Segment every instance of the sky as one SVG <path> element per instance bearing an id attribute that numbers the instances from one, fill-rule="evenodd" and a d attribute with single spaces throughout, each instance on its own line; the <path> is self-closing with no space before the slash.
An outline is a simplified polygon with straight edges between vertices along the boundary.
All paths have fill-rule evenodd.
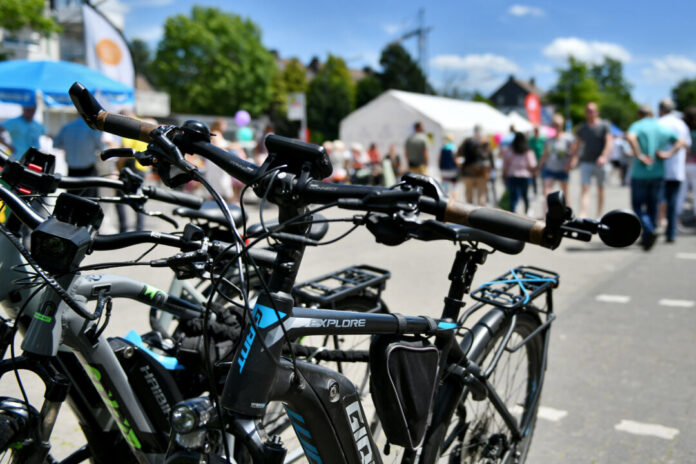
<path id="1" fill-rule="evenodd" d="M 662 98 L 670 95 L 671 88 L 684 77 L 696 78 L 696 49 L 693 45 L 696 4 L 693 0 L 633 1 L 592 0 L 572 1 L 509 1 L 493 0 L 433 1 L 376 1 L 353 0 L 349 2 L 308 0 L 291 2 L 275 0 L 234 1 L 212 0 L 108 0 L 102 6 L 120 11 L 124 16 L 124 33 L 128 39 L 142 38 L 154 48 L 161 37 L 166 18 L 176 14 L 189 14 L 194 3 L 210 6 L 251 19 L 261 28 L 263 45 L 279 52 L 281 57 L 296 57 L 307 64 L 315 55 L 324 61 L 330 52 L 345 59 L 350 67 L 359 68 L 370 66 L 379 71 L 379 54 L 387 44 L 419 26 L 419 12 L 423 7 L 425 27 L 432 27 L 427 37 L 427 71 L 430 82 L 438 89 L 456 86 L 465 91 L 479 91 L 488 96 L 512 74 L 523 79 L 533 78 L 542 89 L 548 90 L 556 80 L 556 69 L 564 66 L 570 54 L 586 62 L 601 62 L 605 55 L 623 61 L 625 76 L 633 86 L 633 97 L 637 102 L 654 105 Z M 401 43 L 417 58 L 417 39 L 412 37 Z"/>

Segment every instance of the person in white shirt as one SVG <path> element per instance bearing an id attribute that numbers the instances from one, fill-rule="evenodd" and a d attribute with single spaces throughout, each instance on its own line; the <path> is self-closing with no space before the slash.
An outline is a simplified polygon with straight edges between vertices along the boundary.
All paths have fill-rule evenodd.
<path id="1" fill-rule="evenodd" d="M 671 157 L 664 161 L 664 179 L 661 196 L 661 218 L 664 210 L 667 218 L 666 238 L 667 242 L 674 242 L 677 233 L 678 219 L 681 212 L 678 207 L 678 199 L 681 185 L 685 178 L 686 154 L 692 143 L 690 129 L 679 115 L 674 110 L 674 102 L 669 98 L 665 98 L 659 104 L 659 123 L 675 132 L 678 138 L 686 141 L 686 147 L 679 150 Z"/>

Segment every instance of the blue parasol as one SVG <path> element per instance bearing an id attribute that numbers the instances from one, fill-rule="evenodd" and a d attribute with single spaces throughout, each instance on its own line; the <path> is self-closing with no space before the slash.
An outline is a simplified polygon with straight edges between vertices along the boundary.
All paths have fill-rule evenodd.
<path id="1" fill-rule="evenodd" d="M 74 82 L 79 81 L 88 89 L 110 104 L 115 105 L 134 105 L 134 89 L 126 85 L 105 76 L 98 71 L 79 64 L 63 61 L 44 61 L 13 60 L 0 63 L 0 102 L 15 103 L 27 107 L 36 106 L 36 95 L 40 90 L 44 103 L 48 106 L 59 106 L 72 105 L 68 92 L 69 88 Z"/>

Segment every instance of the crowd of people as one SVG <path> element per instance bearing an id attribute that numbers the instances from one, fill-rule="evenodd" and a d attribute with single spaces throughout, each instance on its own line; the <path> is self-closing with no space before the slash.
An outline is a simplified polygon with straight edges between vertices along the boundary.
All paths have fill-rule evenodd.
<path id="1" fill-rule="evenodd" d="M 447 195 L 456 198 L 462 184 L 465 201 L 472 204 L 493 206 L 543 218 L 545 201 L 539 201 L 558 188 L 569 198 L 568 183 L 571 170 L 578 168 L 581 186 L 578 216 L 588 217 L 591 185 L 597 188 L 595 217 L 600 217 L 604 211 L 606 183 L 613 165 L 622 186 L 630 185 L 631 205 L 643 224 L 642 246 L 648 251 L 657 240 L 657 231 L 664 222 L 666 242 L 674 242 L 681 227 L 680 221 L 688 191 L 696 192 L 696 147 L 692 142 L 692 136 L 696 137 L 696 106 L 678 114 L 671 99 L 663 99 L 658 108 L 659 118 L 654 118 L 651 107 L 641 106 L 636 120 L 623 135 L 600 117 L 598 105 L 592 101 L 585 106 L 586 121 L 573 132 L 567 131 L 564 118 L 559 113 L 553 116 L 550 128 L 535 127 L 529 135 L 510 128 L 509 134 L 484 134 L 481 126 L 475 126 L 471 134 L 457 144 L 452 134 L 446 134 L 436 163 L 431 163 L 431 142 L 421 122 L 416 122 L 403 147 L 391 146 L 386 154 L 381 154 L 373 141 L 366 150 L 360 143 L 345 144 L 342 140 L 326 141 L 323 145 L 333 164 L 333 174 L 327 181 L 392 186 L 405 171 L 430 175 L 429 167 L 437 164 L 442 185 Z M 46 152 L 64 151 L 65 173 L 72 176 L 106 174 L 97 157 L 105 148 L 128 147 L 141 151 L 146 147 L 140 142 L 118 138 L 90 129 L 79 117 L 68 123 L 52 138 L 46 136 L 44 126 L 34 120 L 36 108 L 23 108 L 22 115 L 0 124 L 0 143 L 13 153 L 21 154 L 32 146 Z M 225 119 L 219 118 L 211 126 L 213 144 L 261 164 L 266 155 L 262 137 L 273 131 L 270 125 L 255 142 L 230 141 L 225 138 L 227 127 Z M 241 185 L 214 165 L 203 160 L 195 160 L 212 185 L 230 202 L 238 202 Z M 148 170 L 133 160 L 107 167 L 116 172 L 126 165 L 144 177 Z M 125 209 L 122 205 L 118 210 L 120 232 L 129 229 Z M 502 179 L 504 190 L 498 196 L 497 179 Z M 136 231 L 142 228 L 142 216 L 137 214 Z"/>

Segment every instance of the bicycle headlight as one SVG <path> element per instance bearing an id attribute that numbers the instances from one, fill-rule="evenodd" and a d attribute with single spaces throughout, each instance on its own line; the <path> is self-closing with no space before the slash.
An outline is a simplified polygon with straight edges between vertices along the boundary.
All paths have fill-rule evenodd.
<path id="1" fill-rule="evenodd" d="M 173 430 L 180 434 L 186 434 L 204 427 L 210 422 L 214 414 L 214 408 L 209 398 L 200 397 L 184 401 L 177 404 L 172 410 L 170 418 L 170 423 Z"/>

